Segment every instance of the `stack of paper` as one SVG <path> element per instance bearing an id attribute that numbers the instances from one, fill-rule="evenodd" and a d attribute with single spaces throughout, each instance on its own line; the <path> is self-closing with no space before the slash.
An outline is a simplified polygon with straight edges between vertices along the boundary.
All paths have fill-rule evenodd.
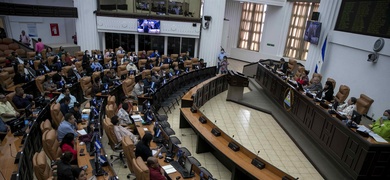
<path id="1" fill-rule="evenodd" d="M 358 127 L 357 131 L 366 132 L 373 138 L 378 142 L 382 142 L 386 143 L 387 141 L 377 134 L 372 131 L 368 128 L 363 125 L 359 125 L 359 129 Z"/>
<path id="2" fill-rule="evenodd" d="M 86 135 L 88 133 L 83 129 L 81 130 L 77 130 L 77 132 L 81 135 Z"/>
<path id="3" fill-rule="evenodd" d="M 176 170 L 172 165 L 164 165 L 166 166 L 162 166 L 162 167 L 167 174 L 173 173 L 177 171 Z"/>
<path id="4" fill-rule="evenodd" d="M 132 115 L 131 118 L 133 118 L 135 122 L 141 122 L 142 120 L 142 119 L 141 115 L 137 114 L 138 115 Z"/>

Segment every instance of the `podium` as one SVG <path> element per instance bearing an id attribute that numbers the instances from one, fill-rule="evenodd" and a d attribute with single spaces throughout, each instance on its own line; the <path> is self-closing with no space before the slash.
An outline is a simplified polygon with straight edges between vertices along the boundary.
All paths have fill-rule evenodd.
<path id="1" fill-rule="evenodd" d="M 244 87 L 248 87 L 249 83 L 249 81 L 247 77 L 243 74 L 235 71 L 229 70 L 228 73 L 227 80 L 229 85 L 228 87 L 228 91 L 227 100 L 232 101 L 238 101 L 242 100 L 243 96 Z"/>

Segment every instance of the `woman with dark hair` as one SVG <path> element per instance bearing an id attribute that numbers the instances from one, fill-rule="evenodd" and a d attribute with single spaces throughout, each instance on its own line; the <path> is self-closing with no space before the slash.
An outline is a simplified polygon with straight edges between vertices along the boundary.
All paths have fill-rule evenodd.
<path id="1" fill-rule="evenodd" d="M 60 147 L 63 153 L 67 152 L 71 152 L 73 155 L 73 161 L 71 162 L 76 162 L 77 165 L 77 152 L 74 148 L 74 134 L 72 133 L 67 133 L 62 140 L 60 144 Z"/>
<path id="2" fill-rule="evenodd" d="M 334 100 L 333 99 L 334 90 L 333 85 L 331 81 L 326 81 L 324 89 L 321 91 L 320 91 L 322 99 L 330 102 L 330 101 Z"/>
<path id="3" fill-rule="evenodd" d="M 92 94 L 94 94 L 94 95 L 102 91 L 103 89 L 102 82 L 101 84 L 101 79 L 100 77 L 96 77 L 92 82 L 93 83 L 92 90 Z"/>
<path id="4" fill-rule="evenodd" d="M 87 180 L 87 175 L 84 169 L 80 168 L 74 168 L 72 172 L 73 172 L 73 177 L 77 180 Z"/>
<path id="5" fill-rule="evenodd" d="M 70 163 L 72 160 L 73 154 L 70 152 L 64 152 L 60 158 L 60 160 L 57 165 L 57 180 L 74 180 L 73 172 L 72 167 Z"/>
<path id="6" fill-rule="evenodd" d="M 152 151 L 150 148 L 150 142 L 152 141 L 153 137 L 152 133 L 146 132 L 144 136 L 143 135 L 142 140 L 137 143 L 136 147 L 135 156 L 137 157 L 141 156 L 144 161 L 147 161 L 148 157 L 153 156 Z M 160 149 L 158 149 L 157 153 L 154 154 L 154 158 L 155 156 L 156 158 L 161 150 L 161 147 Z"/>

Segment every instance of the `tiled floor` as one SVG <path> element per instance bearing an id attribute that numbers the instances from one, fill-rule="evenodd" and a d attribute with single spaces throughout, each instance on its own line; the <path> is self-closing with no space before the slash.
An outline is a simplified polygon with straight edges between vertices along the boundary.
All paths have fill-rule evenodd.
<path id="1" fill-rule="evenodd" d="M 260 151 L 259 156 L 282 170 L 293 176 L 304 180 L 323 179 L 294 143 L 278 124 L 273 117 L 268 114 L 231 102 L 226 101 L 227 92 L 224 92 L 210 100 L 200 109 L 210 119 L 214 119 L 219 128 L 231 136 L 237 141 L 256 154 Z M 196 143 L 196 136 L 193 130 L 189 128 L 183 129 L 179 128 L 179 105 L 176 108 L 169 116 L 169 122 L 176 133 L 176 135 L 181 141 L 183 146 L 187 147 L 195 158 L 207 169 L 213 174 L 214 178 L 224 180 L 230 179 L 231 172 L 224 167 L 211 153 L 195 154 Z M 115 162 L 114 168 L 120 179 L 126 179 L 126 176 L 129 172 L 128 168 L 124 168 L 119 162 Z M 229 60 L 229 68 L 237 71 L 242 72 L 242 67 L 247 63 L 234 60 Z M 104 135 L 102 143 L 107 144 L 107 139 Z M 106 147 L 107 154 L 112 154 L 112 151 Z M 245 92 L 250 91 L 247 88 Z M 130 178 L 134 179 L 134 175 Z"/>

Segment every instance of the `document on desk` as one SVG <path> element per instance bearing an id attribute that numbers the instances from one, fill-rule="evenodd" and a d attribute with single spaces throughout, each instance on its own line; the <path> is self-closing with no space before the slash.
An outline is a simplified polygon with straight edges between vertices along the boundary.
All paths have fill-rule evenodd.
<path id="1" fill-rule="evenodd" d="M 162 166 L 162 167 L 167 174 L 169 174 L 173 173 L 177 171 L 172 165 L 164 165 L 166 166 Z"/>
<path id="2" fill-rule="evenodd" d="M 83 129 L 81 130 L 77 130 L 77 132 L 81 135 L 86 135 L 88 133 Z"/>
<path id="3" fill-rule="evenodd" d="M 132 115 L 131 118 L 133 118 L 135 122 L 141 122 L 142 120 L 142 119 L 141 115 L 137 114 L 138 115 Z"/>
<path id="4" fill-rule="evenodd" d="M 371 131 L 369 134 L 372 138 L 373 138 L 378 142 L 388 143 L 387 142 L 387 141 L 377 134 Z"/>

